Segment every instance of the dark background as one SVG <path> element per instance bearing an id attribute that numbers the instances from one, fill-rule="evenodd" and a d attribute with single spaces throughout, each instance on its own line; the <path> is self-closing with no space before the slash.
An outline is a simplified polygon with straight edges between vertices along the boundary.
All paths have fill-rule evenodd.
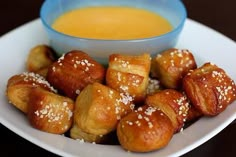
<path id="1" fill-rule="evenodd" d="M 188 12 L 188 17 L 195 20 L 216 30 L 227 36 L 236 42 L 236 0 L 227 0 L 223 1 L 217 0 L 183 0 Z M 0 17 L 1 21 L 0 26 L 0 35 L 2 35 L 21 25 L 34 19 L 39 17 L 39 9 L 44 0 L 22 0 L 10 1 L 0 0 Z M 227 127 L 217 135 L 205 143 L 186 154 L 182 157 L 195 157 L 224 156 L 231 157 L 236 156 L 236 123 L 234 122 Z M 34 155 L 43 156 L 57 156 L 31 143 L 17 135 L 0 124 L 0 156 L 36 156 Z"/>

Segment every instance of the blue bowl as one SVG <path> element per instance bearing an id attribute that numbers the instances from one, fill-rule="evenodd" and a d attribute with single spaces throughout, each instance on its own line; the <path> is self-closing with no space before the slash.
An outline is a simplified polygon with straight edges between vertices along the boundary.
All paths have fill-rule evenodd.
<path id="1" fill-rule="evenodd" d="M 146 52 L 150 53 L 152 56 L 166 49 L 174 47 L 183 28 L 186 18 L 186 8 L 180 0 L 45 0 L 41 8 L 40 17 L 47 33 L 50 42 L 50 46 L 60 55 L 69 51 L 77 49 L 83 51 L 87 53 L 92 57 L 99 61 L 104 63 L 110 54 L 114 53 L 133 54 L 140 54 Z M 114 40 L 92 39 L 75 37 L 61 33 L 53 29 L 51 26 L 57 17 L 66 12 L 74 9 L 88 6 L 125 6 L 141 8 L 149 10 L 157 13 L 167 19 L 173 26 L 173 30 L 163 35 L 149 38 L 138 39 L 132 40 Z"/>

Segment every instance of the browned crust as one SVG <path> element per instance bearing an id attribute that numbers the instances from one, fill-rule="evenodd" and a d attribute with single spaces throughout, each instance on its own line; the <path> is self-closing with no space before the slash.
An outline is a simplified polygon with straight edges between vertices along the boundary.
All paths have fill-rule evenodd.
<path id="1" fill-rule="evenodd" d="M 200 111 L 205 115 L 212 116 L 216 115 L 220 113 L 226 109 L 226 107 L 236 99 L 236 87 L 234 81 L 226 74 L 224 70 L 211 63 L 205 63 L 204 65 L 190 72 L 184 77 L 183 82 L 183 87 L 188 97 L 193 105 Z"/>
<path id="2" fill-rule="evenodd" d="M 105 75 L 105 69 L 101 64 L 97 62 L 85 53 L 81 51 L 75 50 L 70 52 L 69 52 L 63 56 L 56 62 L 55 62 L 49 67 L 47 76 L 47 80 L 56 88 L 63 94 L 73 99 L 75 99 L 79 93 L 85 87 L 89 84 L 90 84 L 94 82 L 103 82 Z"/>
<path id="3" fill-rule="evenodd" d="M 38 45 L 34 47 L 30 50 L 30 51 L 27 58 L 26 63 L 26 67 L 27 71 L 32 72 L 37 72 L 42 70 L 43 69 L 47 68 L 55 61 L 56 61 L 55 53 L 49 46 L 45 45 Z M 46 76 L 45 74 L 44 76 Z"/>
<path id="4" fill-rule="evenodd" d="M 160 54 L 159 54 L 152 60 L 151 73 L 153 77 L 157 77 L 160 80 L 161 84 L 167 88 L 170 88 L 177 89 L 181 88 L 182 82 L 182 78 L 187 74 L 189 70 L 194 69 L 197 67 L 193 54 L 190 51 L 186 50 L 182 50 L 173 48 L 165 51 Z"/>
<path id="5" fill-rule="evenodd" d="M 110 87 L 121 92 L 126 93 L 133 97 L 134 97 L 135 102 L 138 102 L 143 101 L 146 95 L 146 92 L 149 79 L 150 65 L 151 63 L 149 54 L 144 54 L 135 56 L 127 55 L 116 54 L 112 54 L 109 58 L 109 64 L 106 76 L 106 84 Z"/>
<path id="6" fill-rule="evenodd" d="M 146 104 L 150 105 L 158 108 L 168 116 L 172 122 L 176 132 L 180 131 L 184 124 L 184 123 L 186 120 L 189 108 L 189 104 L 187 98 L 181 93 L 173 89 L 166 89 L 149 96 L 148 96 L 146 100 Z"/>
<path id="7" fill-rule="evenodd" d="M 69 130 L 72 124 L 72 120 L 74 105 L 74 101 L 66 97 L 60 96 L 51 92 L 38 88 L 33 88 L 30 94 L 29 101 L 28 114 L 27 114 L 30 124 L 34 127 L 42 131 L 43 131 L 56 134 L 62 134 Z"/>
<path id="8" fill-rule="evenodd" d="M 7 84 L 6 95 L 10 103 L 20 110 L 25 113 L 27 113 L 28 109 L 29 93 L 30 95 L 31 89 L 36 87 L 38 88 L 42 88 L 49 91 L 56 92 L 56 90 L 41 76 L 37 74 L 30 72 L 31 73 L 27 72 L 17 75 L 15 75 L 10 78 L 9 79 Z"/>
<path id="9" fill-rule="evenodd" d="M 120 143 L 123 148 L 129 151 L 138 152 L 147 152 L 156 150 L 164 147 L 168 144 L 172 137 L 174 132 L 174 129 L 170 120 L 164 113 L 159 110 L 154 108 L 147 105 L 146 106 L 138 108 L 137 110 L 130 113 L 122 119 L 121 120 L 118 125 L 117 130 L 117 135 Z"/>
<path id="10" fill-rule="evenodd" d="M 125 115 L 131 111 L 135 107 L 132 103 L 132 98 L 121 93 L 107 86 L 103 85 L 99 83 L 93 83 L 84 88 L 84 89 L 76 99 L 76 103 L 74 115 L 74 123 L 83 131 L 90 134 L 97 135 L 103 135 L 107 134 L 116 129 L 118 121 Z"/>

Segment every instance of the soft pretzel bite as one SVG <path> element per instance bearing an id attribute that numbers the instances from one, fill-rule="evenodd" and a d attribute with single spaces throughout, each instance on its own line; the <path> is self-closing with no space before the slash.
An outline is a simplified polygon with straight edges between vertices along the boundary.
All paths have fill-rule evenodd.
<path id="1" fill-rule="evenodd" d="M 30 94 L 32 88 L 36 87 L 38 88 L 42 88 L 48 90 L 48 91 L 57 92 L 45 79 L 45 78 L 39 75 L 32 72 L 24 72 L 24 73 L 17 75 L 15 75 L 10 78 L 9 79 L 7 84 L 6 95 L 10 103 L 20 110 L 25 113 L 27 113 L 28 109 L 29 94 Z"/>
<path id="2" fill-rule="evenodd" d="M 189 104 L 187 99 L 186 96 L 179 92 L 173 89 L 166 89 L 149 96 L 146 99 L 146 104 L 152 106 L 157 107 L 169 117 L 173 125 L 175 133 L 181 130 L 186 120 L 189 108 Z"/>
<path id="3" fill-rule="evenodd" d="M 72 118 L 74 106 L 74 101 L 69 98 L 47 91 L 43 89 L 37 88 L 33 88 L 29 96 L 29 101 L 28 114 L 27 114 L 30 124 L 34 127 L 42 131 L 43 131 L 56 134 L 62 134 L 69 130 L 72 124 Z"/>
<path id="4" fill-rule="evenodd" d="M 70 137 L 74 139 L 80 140 L 81 141 L 85 141 L 91 143 L 104 143 L 102 142 L 106 141 L 106 135 L 97 135 L 84 132 L 81 128 L 80 129 L 76 123 L 74 123 L 72 128 L 70 130 Z"/>
<path id="5" fill-rule="evenodd" d="M 144 54 L 135 56 L 118 54 L 113 54 L 109 56 L 109 64 L 106 75 L 106 82 L 108 86 L 119 91 L 120 92 L 126 93 L 133 97 L 134 97 L 134 101 L 137 102 L 144 100 L 145 97 L 149 79 L 150 66 L 151 62 L 149 54 Z"/>
<path id="6" fill-rule="evenodd" d="M 132 110 L 135 107 L 132 103 L 132 97 L 126 95 L 110 88 L 104 85 L 94 82 L 96 83 L 90 84 L 85 87 L 77 98 L 75 104 L 74 119 L 74 123 L 84 132 L 91 134 L 98 135 L 102 136 L 107 134 L 116 129 L 117 124 L 120 119 L 121 118 Z"/>
<path id="7" fill-rule="evenodd" d="M 216 115 L 220 113 L 226 109 L 226 107 L 236 99 L 236 87 L 234 81 L 228 76 L 224 70 L 215 65 L 211 63 L 205 63 L 205 64 L 198 68 L 190 72 L 184 77 L 183 82 L 183 87 L 185 91 L 186 94 L 194 106 L 205 115 L 212 116 Z"/>
<path id="8" fill-rule="evenodd" d="M 167 88 L 170 88 L 177 89 L 181 88 L 182 82 L 182 78 L 187 74 L 189 70 L 194 69 L 197 67 L 194 57 L 191 52 L 187 50 L 182 50 L 173 48 L 165 51 L 160 54 L 159 54 L 154 58 L 152 59 L 151 74 L 153 77 L 157 77 L 160 80 L 161 84 Z"/>
<path id="9" fill-rule="evenodd" d="M 146 105 L 142 107 L 139 107 L 137 110 L 133 111 L 120 120 L 120 121 L 117 128 L 117 133 L 118 139 L 120 143 L 123 148 L 129 151 L 138 152 L 147 152 L 156 150 L 164 147 L 168 144 L 172 137 L 174 132 L 174 129 L 172 124 L 169 118 L 160 110 L 154 107 L 153 107 Z"/>
<path id="10" fill-rule="evenodd" d="M 84 87 L 94 82 L 101 82 L 104 80 L 105 76 L 105 68 L 100 64 L 93 59 L 87 54 L 81 51 L 75 50 L 70 52 L 69 52 L 64 55 L 56 62 L 55 62 L 49 67 L 47 76 L 47 80 L 56 88 L 63 94 L 75 100 L 77 96 Z"/>
<path id="11" fill-rule="evenodd" d="M 49 46 L 45 45 L 38 45 L 34 47 L 30 50 L 30 51 L 28 55 L 26 63 L 26 67 L 29 72 L 33 72 L 37 73 L 43 69 L 47 69 L 49 65 L 50 65 L 55 61 L 56 61 L 55 53 Z M 43 75 L 44 77 L 46 76 L 45 73 L 38 73 L 41 74 L 45 74 Z"/>

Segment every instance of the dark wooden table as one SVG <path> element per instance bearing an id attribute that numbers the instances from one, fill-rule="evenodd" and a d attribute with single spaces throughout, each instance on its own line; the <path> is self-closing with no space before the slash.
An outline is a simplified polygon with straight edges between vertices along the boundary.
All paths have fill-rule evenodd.
<path id="1" fill-rule="evenodd" d="M 224 1 L 216 0 L 183 0 L 188 12 L 188 17 L 206 25 L 218 31 L 232 39 L 236 41 L 236 0 L 228 0 Z M 10 1 L 0 0 L 0 17 L 1 21 L 0 28 L 0 36 L 15 28 L 27 22 L 39 17 L 39 9 L 44 0 L 24 0 Z M 232 157 L 236 156 L 236 123 L 234 122 L 227 127 L 217 135 L 205 143 L 186 154 L 182 157 L 200 157 L 219 156 Z M 17 135 L 0 124 L 0 156 L 26 156 L 24 155 L 32 156 L 36 155 L 41 156 L 57 156 L 31 143 Z"/>

